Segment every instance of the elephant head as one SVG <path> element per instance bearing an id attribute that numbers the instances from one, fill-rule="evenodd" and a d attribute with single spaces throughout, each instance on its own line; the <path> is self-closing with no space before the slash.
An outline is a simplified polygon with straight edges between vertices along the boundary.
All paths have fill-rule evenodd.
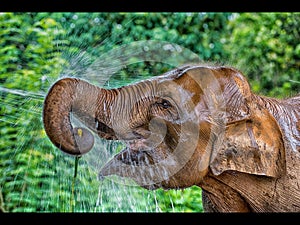
<path id="1" fill-rule="evenodd" d="M 133 84 L 115 89 L 102 89 L 83 80 L 72 78 L 65 78 L 58 81 L 52 86 L 45 100 L 43 112 L 43 119 L 45 130 L 51 141 L 61 150 L 73 155 L 80 155 L 89 151 L 93 146 L 93 135 L 89 130 L 108 140 L 123 140 L 126 145 L 125 149 L 113 157 L 100 171 L 100 177 L 115 175 L 132 178 L 139 185 L 148 189 L 155 189 L 161 187 L 167 189 L 183 188 L 199 184 L 210 171 L 216 176 L 228 170 L 233 170 L 250 174 L 278 177 L 284 168 L 284 148 L 280 128 L 271 113 L 262 106 L 256 103 L 256 96 L 252 94 L 248 83 L 240 71 L 227 67 L 214 67 L 198 65 L 186 65 L 159 76 Z M 89 128 L 73 128 L 69 118 L 72 113 Z"/>

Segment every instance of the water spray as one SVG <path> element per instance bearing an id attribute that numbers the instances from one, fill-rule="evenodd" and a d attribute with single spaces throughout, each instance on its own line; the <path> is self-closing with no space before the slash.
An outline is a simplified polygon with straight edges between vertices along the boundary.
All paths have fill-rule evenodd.
<path id="1" fill-rule="evenodd" d="M 75 206 L 75 185 L 77 174 L 78 168 L 78 164 L 79 160 L 81 157 L 82 156 L 77 156 L 79 155 L 75 156 L 74 172 L 74 174 L 72 182 L 72 188 L 71 203 L 71 212 L 74 212 Z"/>

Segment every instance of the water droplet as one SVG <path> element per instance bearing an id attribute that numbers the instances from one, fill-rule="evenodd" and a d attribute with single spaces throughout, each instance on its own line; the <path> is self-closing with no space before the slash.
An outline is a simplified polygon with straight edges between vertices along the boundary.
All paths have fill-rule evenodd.
<path id="1" fill-rule="evenodd" d="M 143 50 L 147 52 L 148 50 L 149 52 L 149 47 L 147 46 L 145 46 L 144 45 Z"/>

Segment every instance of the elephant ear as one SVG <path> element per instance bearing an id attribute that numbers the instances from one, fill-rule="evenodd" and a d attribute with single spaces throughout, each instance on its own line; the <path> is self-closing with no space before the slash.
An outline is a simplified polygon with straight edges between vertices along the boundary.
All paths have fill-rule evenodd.
<path id="1" fill-rule="evenodd" d="M 223 142 L 215 149 L 213 149 L 210 162 L 210 167 L 214 175 L 218 175 L 225 171 L 229 170 L 258 175 L 263 175 L 271 177 L 279 177 L 285 171 L 285 155 L 284 144 L 281 130 L 275 119 L 266 108 L 261 107 L 256 101 L 251 93 L 248 85 L 239 86 L 239 82 L 233 82 L 236 90 L 231 93 L 235 93 L 235 98 L 240 99 L 238 107 L 234 109 L 242 109 L 240 110 L 231 110 L 235 107 L 228 101 L 228 122 L 226 126 L 225 134 Z M 225 93 L 225 97 L 227 98 L 230 96 L 226 95 L 229 92 Z"/>

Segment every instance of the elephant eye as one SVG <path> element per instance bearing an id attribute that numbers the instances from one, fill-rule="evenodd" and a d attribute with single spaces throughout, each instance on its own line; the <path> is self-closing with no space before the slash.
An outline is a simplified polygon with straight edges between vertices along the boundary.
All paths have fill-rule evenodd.
<path id="1" fill-rule="evenodd" d="M 165 109 L 170 108 L 172 106 L 170 102 L 169 101 L 165 99 L 162 99 L 158 102 L 156 103 L 161 107 Z"/>

